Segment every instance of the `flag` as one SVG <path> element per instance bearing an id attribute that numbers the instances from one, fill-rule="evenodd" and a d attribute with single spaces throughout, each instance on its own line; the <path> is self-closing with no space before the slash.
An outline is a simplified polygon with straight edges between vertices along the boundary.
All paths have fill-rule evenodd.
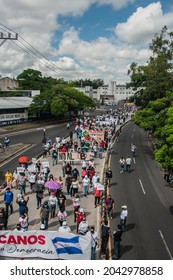
<path id="1" fill-rule="evenodd" d="M 55 248 L 57 254 L 70 254 L 68 255 L 77 254 L 83 254 L 83 252 L 80 245 L 79 240 L 79 236 L 76 236 L 71 238 L 55 237 L 56 238 L 52 239 L 52 242 Z"/>

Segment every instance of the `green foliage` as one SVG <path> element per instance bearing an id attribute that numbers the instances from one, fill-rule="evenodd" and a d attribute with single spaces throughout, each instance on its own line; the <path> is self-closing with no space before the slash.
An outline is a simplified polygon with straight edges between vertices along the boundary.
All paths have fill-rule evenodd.
<path id="1" fill-rule="evenodd" d="M 56 85 L 52 87 L 48 92 L 48 90 L 33 98 L 33 101 L 28 111 L 32 114 L 38 113 L 40 111 L 48 111 L 52 113 L 53 115 L 57 116 L 65 114 L 67 112 L 72 112 L 70 111 L 77 112 L 83 110 L 90 107 L 95 109 L 95 104 L 92 99 L 70 86 L 62 84 L 56 84 Z"/>
<path id="2" fill-rule="evenodd" d="M 166 97 L 168 91 L 173 91 L 172 74 L 173 47 L 172 40 L 172 32 L 168 33 L 166 27 L 164 27 L 160 34 L 156 34 L 149 47 L 149 49 L 153 52 L 153 56 L 148 60 L 145 66 L 137 65 L 134 61 L 131 65 L 129 71 L 128 69 L 128 74 L 131 78 L 131 82 L 126 87 L 134 87 L 135 89 L 138 87 L 143 87 L 139 93 L 138 91 L 138 96 L 137 100 L 139 106 L 146 107 L 151 100 L 156 100 L 157 98 L 161 98 Z"/>
<path id="3" fill-rule="evenodd" d="M 140 108 L 133 118 L 137 125 L 138 125 L 145 129 L 151 130 L 153 133 L 155 143 L 157 143 L 157 148 L 155 151 L 155 159 L 160 163 L 163 168 L 173 169 L 173 71 L 172 73 L 173 65 L 173 45 L 172 40 L 173 36 L 173 32 L 168 32 L 165 26 L 160 33 L 155 35 L 149 47 L 149 49 L 153 52 L 153 56 L 148 61 L 145 66 L 140 66 L 135 63 L 132 63 L 128 72 L 131 80 L 127 87 L 145 87 L 135 95 L 135 102 Z"/>
<path id="4" fill-rule="evenodd" d="M 104 81 L 101 79 L 93 79 L 95 80 L 86 79 L 84 80 L 82 79 L 74 81 L 70 82 L 74 85 L 73 86 L 81 88 L 80 87 L 90 86 L 94 88 L 94 89 L 98 89 L 97 88 L 104 85 Z"/>

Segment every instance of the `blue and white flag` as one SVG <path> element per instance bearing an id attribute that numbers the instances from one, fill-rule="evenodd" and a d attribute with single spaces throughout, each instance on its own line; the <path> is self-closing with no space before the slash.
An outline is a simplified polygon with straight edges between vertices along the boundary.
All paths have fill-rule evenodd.
<path id="1" fill-rule="evenodd" d="M 76 236 L 71 238 L 55 237 L 56 238 L 52 239 L 52 242 L 55 248 L 57 254 L 67 254 L 71 255 L 76 254 L 83 254 L 83 252 L 79 242 L 79 236 Z"/>

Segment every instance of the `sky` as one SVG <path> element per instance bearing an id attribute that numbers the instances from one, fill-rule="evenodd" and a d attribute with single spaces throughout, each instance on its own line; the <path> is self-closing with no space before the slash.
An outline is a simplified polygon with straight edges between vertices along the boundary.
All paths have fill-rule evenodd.
<path id="1" fill-rule="evenodd" d="M 58 79 L 62 78 L 65 80 L 92 79 L 103 79 L 106 85 L 112 80 L 116 80 L 117 84 L 124 84 L 130 81 L 127 73 L 131 63 L 135 62 L 141 65 L 145 64 L 152 53 L 149 50 L 149 46 L 155 34 L 160 32 L 163 27 L 167 26 L 168 30 L 173 31 L 173 0 L 154 1 L 148 0 L 42 0 L 0 0 L 0 32 L 2 32 L 4 38 L 10 32 L 13 39 L 18 33 L 18 40 L 6 40 L 0 39 L 0 73 L 1 77 L 16 77 L 26 69 L 31 68 L 40 71 L 43 76 L 50 76 Z"/>

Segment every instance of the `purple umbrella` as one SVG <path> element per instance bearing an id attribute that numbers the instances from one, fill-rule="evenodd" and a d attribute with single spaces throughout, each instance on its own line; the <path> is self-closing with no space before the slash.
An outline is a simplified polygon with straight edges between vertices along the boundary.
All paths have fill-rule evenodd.
<path id="1" fill-rule="evenodd" d="M 52 181 L 48 181 L 45 183 L 45 187 L 46 187 L 52 190 L 57 190 L 62 188 L 61 184 L 56 181 L 50 180 Z"/>

